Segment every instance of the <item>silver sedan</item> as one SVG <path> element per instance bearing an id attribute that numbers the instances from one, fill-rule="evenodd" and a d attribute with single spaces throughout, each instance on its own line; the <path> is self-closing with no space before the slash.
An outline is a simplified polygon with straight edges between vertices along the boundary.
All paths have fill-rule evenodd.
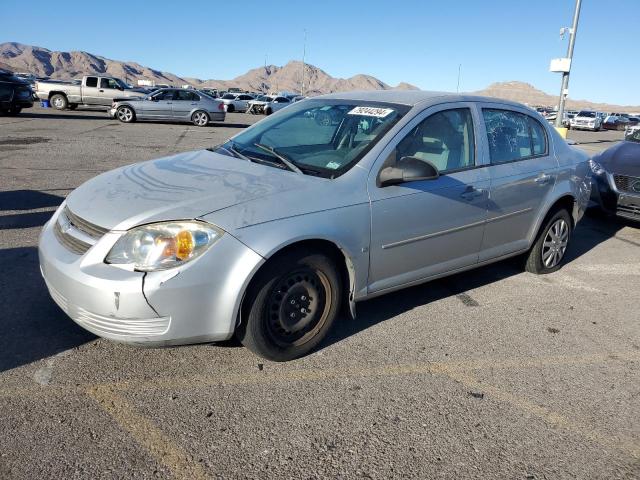
<path id="1" fill-rule="evenodd" d="M 109 111 L 109 116 L 117 119 L 124 123 L 129 123 L 139 120 L 173 121 L 190 122 L 197 126 L 203 127 L 214 121 L 224 121 L 226 113 L 223 103 L 219 100 L 214 99 L 203 92 L 186 89 L 176 89 L 166 88 L 158 90 L 147 96 L 130 98 L 115 98 Z"/>
<path id="2" fill-rule="evenodd" d="M 53 299 L 75 322 L 97 335 L 123 342 L 158 345 L 219 341 L 235 336 L 252 351 L 274 361 L 290 360 L 310 352 L 326 336 L 345 304 L 353 317 L 358 301 L 521 254 L 527 271 L 539 274 L 553 272 L 562 265 L 574 227 L 583 214 L 590 195 L 590 169 L 586 155 L 567 144 L 537 113 L 522 105 L 498 99 L 412 91 L 387 91 L 328 95 L 298 102 L 268 117 L 218 146 L 123 167 L 90 180 L 71 193 L 45 226 L 39 242 L 40 268 Z"/>

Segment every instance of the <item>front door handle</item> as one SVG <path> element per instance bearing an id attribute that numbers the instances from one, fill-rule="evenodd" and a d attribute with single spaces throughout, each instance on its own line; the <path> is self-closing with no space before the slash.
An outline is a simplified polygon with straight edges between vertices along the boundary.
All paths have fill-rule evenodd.
<path id="1" fill-rule="evenodd" d="M 468 186 L 464 192 L 460 194 L 460 197 L 464 199 L 464 200 L 471 201 L 476 198 L 484 195 L 485 191 L 484 189 L 478 189 L 472 186 Z"/>
<path id="2" fill-rule="evenodd" d="M 549 183 L 553 180 L 553 176 L 548 174 L 542 173 L 535 179 L 535 183 L 539 184 L 540 185 L 545 185 Z"/>
<path id="3" fill-rule="evenodd" d="M 104 93 L 104 90 L 102 89 L 100 89 L 99 92 Z"/>

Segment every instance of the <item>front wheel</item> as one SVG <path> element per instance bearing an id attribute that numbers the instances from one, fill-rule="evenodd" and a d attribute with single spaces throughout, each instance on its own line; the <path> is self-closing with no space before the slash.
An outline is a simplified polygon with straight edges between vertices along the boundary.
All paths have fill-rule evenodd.
<path id="1" fill-rule="evenodd" d="M 207 113 L 202 111 L 196 111 L 192 116 L 192 121 L 195 126 L 203 127 L 209 124 L 210 119 Z"/>
<path id="2" fill-rule="evenodd" d="M 17 115 L 22 111 L 22 108 L 20 107 L 12 107 L 6 112 L 9 113 L 7 114 L 12 116 Z"/>
<path id="3" fill-rule="evenodd" d="M 544 225 L 536 241 L 528 254 L 525 267 L 527 271 L 537 274 L 545 274 L 554 272 L 560 268 L 568 246 L 572 231 L 572 224 L 569 212 L 565 209 L 561 209 L 549 218 Z"/>
<path id="4" fill-rule="evenodd" d="M 116 112 L 116 116 L 118 120 L 124 123 L 132 123 L 135 119 L 135 113 L 129 106 L 123 106 L 118 108 Z"/>
<path id="5" fill-rule="evenodd" d="M 235 108 L 233 104 L 230 104 L 226 106 L 226 111 L 229 113 L 231 113 L 235 111 Z"/>
<path id="6" fill-rule="evenodd" d="M 319 253 L 305 253 L 300 250 L 284 254 L 273 260 L 260 271 L 248 290 L 243 306 L 242 322 L 236 334 L 242 344 L 256 354 L 273 361 L 287 361 L 305 355 L 318 345 L 327 334 L 335 320 L 340 308 L 342 281 L 335 263 L 330 257 Z"/>

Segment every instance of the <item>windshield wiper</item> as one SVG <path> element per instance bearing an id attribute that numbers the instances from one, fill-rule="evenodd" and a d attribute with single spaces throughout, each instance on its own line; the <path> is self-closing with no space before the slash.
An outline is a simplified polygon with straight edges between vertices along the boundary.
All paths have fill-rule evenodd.
<path id="1" fill-rule="evenodd" d="M 303 171 L 291 161 L 283 155 L 276 151 L 273 147 L 266 145 L 258 143 L 254 143 L 255 146 L 271 154 L 278 159 L 287 167 L 292 171 L 300 174 L 304 175 Z"/>

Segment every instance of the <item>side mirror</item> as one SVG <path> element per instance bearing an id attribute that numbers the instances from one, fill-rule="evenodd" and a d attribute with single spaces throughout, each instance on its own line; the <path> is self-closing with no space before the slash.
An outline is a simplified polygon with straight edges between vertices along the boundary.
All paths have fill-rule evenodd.
<path id="1" fill-rule="evenodd" d="M 433 180 L 438 178 L 439 174 L 438 170 L 431 162 L 413 157 L 402 157 L 395 166 L 387 166 L 380 171 L 377 182 L 379 187 L 384 187 L 392 185 L 397 185 L 406 182 L 424 180 Z"/>

